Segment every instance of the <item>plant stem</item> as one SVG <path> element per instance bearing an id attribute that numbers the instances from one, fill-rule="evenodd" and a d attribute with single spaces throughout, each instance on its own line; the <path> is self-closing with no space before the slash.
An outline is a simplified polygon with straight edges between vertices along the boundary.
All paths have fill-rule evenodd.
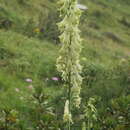
<path id="1" fill-rule="evenodd" d="M 69 74 L 69 80 L 68 84 L 69 88 L 68 96 L 69 104 L 69 112 L 71 112 L 71 71 Z M 68 130 L 72 129 L 71 128 L 71 123 L 69 119 Z"/>
<path id="2" fill-rule="evenodd" d="M 88 130 L 90 130 L 90 122 L 88 118 Z"/>
<path id="3" fill-rule="evenodd" d="M 71 113 L 71 67 L 70 70 L 68 77 L 68 85 L 69 89 L 68 93 L 69 107 L 69 113 Z M 71 130 L 71 123 L 69 119 L 68 130 Z M 71 48 L 71 43 L 72 39 L 71 32 L 70 34 L 70 46 Z M 70 51 L 71 51 L 70 47 L 69 50 Z"/>
<path id="4" fill-rule="evenodd" d="M 8 126 L 7 115 L 6 116 L 5 126 L 5 130 L 8 130 Z"/>

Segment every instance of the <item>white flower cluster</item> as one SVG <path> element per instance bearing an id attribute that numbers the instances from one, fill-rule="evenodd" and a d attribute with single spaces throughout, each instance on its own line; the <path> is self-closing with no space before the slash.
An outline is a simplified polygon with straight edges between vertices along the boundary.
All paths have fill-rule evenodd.
<path id="1" fill-rule="evenodd" d="M 69 102 L 70 101 L 66 100 L 64 111 L 63 121 L 66 122 L 71 122 L 72 124 L 72 118 L 71 114 L 69 110 Z"/>
<path id="2" fill-rule="evenodd" d="M 62 77 L 64 81 L 69 82 L 71 85 L 71 96 L 73 101 L 71 102 L 77 107 L 79 107 L 81 99 L 80 98 L 80 91 L 82 82 L 82 78 L 80 74 L 82 70 L 82 68 L 79 62 L 79 58 L 82 46 L 81 45 L 80 31 L 78 26 L 79 26 L 80 19 L 81 13 L 82 12 L 77 6 L 77 0 L 60 0 L 60 2 L 59 2 L 61 7 L 60 10 L 61 14 L 60 15 L 63 19 L 59 24 L 58 22 L 58 26 L 61 33 L 60 37 L 59 37 L 62 44 L 61 50 L 60 51 L 60 55 L 58 59 L 57 60 L 57 67 L 58 71 L 62 73 Z"/>

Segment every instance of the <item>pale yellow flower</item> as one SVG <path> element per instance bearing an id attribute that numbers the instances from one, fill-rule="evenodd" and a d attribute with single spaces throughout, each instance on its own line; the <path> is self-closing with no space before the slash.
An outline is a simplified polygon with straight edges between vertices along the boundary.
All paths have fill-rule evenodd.
<path id="1" fill-rule="evenodd" d="M 70 122 L 68 121 L 72 122 L 72 118 L 71 114 L 69 110 L 69 102 L 70 101 L 66 100 L 64 111 L 63 121 L 66 122 Z"/>

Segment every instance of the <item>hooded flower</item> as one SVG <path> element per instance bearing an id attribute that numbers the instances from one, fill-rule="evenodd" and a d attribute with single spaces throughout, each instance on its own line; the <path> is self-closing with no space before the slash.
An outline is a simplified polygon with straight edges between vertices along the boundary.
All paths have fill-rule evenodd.
<path id="1" fill-rule="evenodd" d="M 58 23 L 58 26 L 61 33 L 60 37 L 59 37 L 62 44 L 62 46 L 60 50 L 60 55 L 58 59 L 57 60 L 57 69 L 60 73 L 61 72 L 63 80 L 66 82 L 70 82 L 71 86 L 72 95 L 72 103 L 77 107 L 79 107 L 80 103 L 80 91 L 82 82 L 82 78 L 80 74 L 82 70 L 79 59 L 80 59 L 80 54 L 82 46 L 81 45 L 82 40 L 80 37 L 80 31 L 78 25 L 79 27 L 81 12 L 82 12 L 79 8 L 79 4 L 77 7 L 77 0 L 60 0 L 60 4 L 61 8 L 60 9 L 61 17 L 64 17 L 62 21 Z"/>
<path id="2" fill-rule="evenodd" d="M 64 111 L 63 121 L 66 122 L 66 123 L 70 121 L 71 123 L 72 121 L 72 119 L 71 114 L 69 110 L 69 102 L 70 101 L 66 100 Z"/>

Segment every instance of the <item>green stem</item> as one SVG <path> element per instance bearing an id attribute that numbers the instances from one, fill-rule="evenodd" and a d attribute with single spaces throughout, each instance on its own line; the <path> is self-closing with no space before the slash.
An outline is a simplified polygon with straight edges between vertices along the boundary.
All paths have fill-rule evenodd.
<path id="1" fill-rule="evenodd" d="M 5 130 L 8 130 L 8 126 L 7 115 L 6 117 L 5 126 Z"/>
<path id="2" fill-rule="evenodd" d="M 90 120 L 88 118 L 88 130 L 90 130 Z"/>
<path id="3" fill-rule="evenodd" d="M 69 106 L 69 112 L 71 112 L 71 73 L 69 73 L 69 84 L 68 82 L 69 90 L 68 94 Z M 68 130 L 71 130 L 71 123 L 69 119 Z"/>
<path id="4" fill-rule="evenodd" d="M 69 92 L 68 92 L 68 100 L 69 100 L 69 113 L 71 113 L 71 70 L 70 71 L 68 76 L 68 87 L 69 87 Z M 71 123 L 69 119 L 68 130 L 71 130 Z M 70 32 L 70 47 L 71 47 L 71 41 L 72 41 L 72 37 Z M 71 52 L 71 49 L 69 48 L 70 53 Z M 71 69 L 71 68 L 70 68 Z"/>

